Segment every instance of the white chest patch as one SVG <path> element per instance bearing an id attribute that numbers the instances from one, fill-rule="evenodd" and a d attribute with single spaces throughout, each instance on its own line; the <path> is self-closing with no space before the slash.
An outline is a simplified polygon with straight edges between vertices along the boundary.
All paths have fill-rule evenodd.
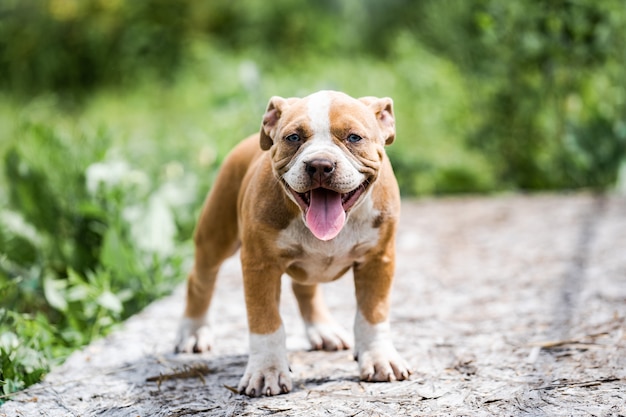
<path id="1" fill-rule="evenodd" d="M 370 197 L 366 196 L 363 202 L 351 212 L 343 229 L 336 237 L 328 241 L 319 240 L 308 230 L 301 217 L 295 218 L 286 229 L 279 234 L 277 243 L 279 248 L 292 251 L 298 254 L 288 263 L 288 268 L 293 267 L 304 273 L 306 278 L 293 276 L 300 282 L 310 284 L 328 282 L 338 278 L 345 271 L 355 263 L 362 261 L 366 253 L 377 245 L 379 238 L 379 229 L 373 226 L 374 220 L 379 214 L 374 208 Z"/>

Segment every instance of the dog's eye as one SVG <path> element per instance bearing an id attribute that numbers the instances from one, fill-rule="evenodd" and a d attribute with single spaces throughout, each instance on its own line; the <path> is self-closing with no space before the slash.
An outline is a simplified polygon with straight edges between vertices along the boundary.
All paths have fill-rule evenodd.
<path id="1" fill-rule="evenodd" d="M 295 134 L 291 134 L 285 137 L 285 140 L 289 142 L 298 142 L 300 141 L 300 137 L 299 135 L 294 133 Z"/>
<path id="2" fill-rule="evenodd" d="M 351 134 L 347 137 L 347 141 L 351 143 L 355 143 L 361 141 L 362 139 L 363 138 L 356 134 Z"/>

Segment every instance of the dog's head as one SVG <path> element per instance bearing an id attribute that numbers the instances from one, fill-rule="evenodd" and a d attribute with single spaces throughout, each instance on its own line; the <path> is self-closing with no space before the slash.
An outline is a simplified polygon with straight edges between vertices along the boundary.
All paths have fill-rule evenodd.
<path id="1" fill-rule="evenodd" d="M 303 98 L 291 98 L 271 97 L 263 121 L 260 134 L 260 147 L 265 150 L 270 150 L 273 170 L 287 194 L 300 208 L 307 227 L 320 240 L 330 240 L 340 232 L 350 211 L 361 203 L 376 180 L 384 155 L 384 146 L 392 143 L 395 138 L 395 125 L 392 99 L 369 97 L 355 99 L 342 93 L 330 91 L 322 91 Z"/>

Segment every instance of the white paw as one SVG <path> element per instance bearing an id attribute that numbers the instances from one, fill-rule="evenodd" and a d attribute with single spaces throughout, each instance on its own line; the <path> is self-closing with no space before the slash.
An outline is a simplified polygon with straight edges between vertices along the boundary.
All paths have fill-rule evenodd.
<path id="1" fill-rule="evenodd" d="M 397 352 L 395 348 L 390 344 L 387 346 L 380 346 L 373 349 L 358 353 L 358 360 L 360 371 L 360 379 L 366 381 L 379 382 L 383 382 L 399 380 L 406 380 L 412 372 L 407 363 Z"/>
<path id="2" fill-rule="evenodd" d="M 271 396 L 290 392 L 292 388 L 292 382 L 289 373 L 289 369 L 285 359 L 285 363 L 275 363 L 276 366 L 264 367 L 251 366 L 249 361 L 247 369 L 238 386 L 239 392 L 252 397 L 256 397 L 264 395 Z M 254 361 L 251 356 L 250 361 Z"/>
<path id="3" fill-rule="evenodd" d="M 264 395 L 271 396 L 290 392 L 292 388 L 292 382 L 286 353 L 285 342 L 285 336 L 283 326 L 273 334 L 265 335 L 250 334 L 250 355 L 245 373 L 238 386 L 239 392 L 249 396 L 256 397 Z"/>
<path id="4" fill-rule="evenodd" d="M 213 342 L 212 333 L 208 324 L 205 319 L 194 319 L 185 317 L 181 321 L 179 327 L 175 349 L 175 353 L 199 353 L 209 351 Z"/>
<path id="5" fill-rule="evenodd" d="M 340 326 L 335 323 L 306 323 L 306 333 L 313 350 L 318 350 L 333 351 L 349 349 L 350 345 L 348 336 L 345 330 Z"/>
<path id="6" fill-rule="evenodd" d="M 387 321 L 372 325 L 358 311 L 355 323 L 355 334 L 356 344 L 355 355 L 358 361 L 360 370 L 360 379 L 367 381 L 374 381 L 381 382 L 385 381 L 406 380 L 412 372 L 407 363 L 398 353 L 391 340 L 391 335 L 389 323 Z"/>

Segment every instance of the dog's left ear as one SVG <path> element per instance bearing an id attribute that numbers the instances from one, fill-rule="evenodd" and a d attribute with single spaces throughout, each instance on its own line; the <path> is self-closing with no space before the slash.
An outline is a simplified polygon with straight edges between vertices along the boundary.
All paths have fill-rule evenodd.
<path id="1" fill-rule="evenodd" d="M 276 133 L 277 125 L 282 113 L 288 107 L 288 99 L 276 96 L 270 98 L 262 123 L 260 131 L 260 145 L 262 150 L 269 150 L 273 144 L 273 139 Z"/>
<path id="2" fill-rule="evenodd" d="M 393 100 L 388 97 L 383 98 L 369 97 L 361 97 L 359 100 L 369 107 L 374 113 L 378 122 L 386 145 L 392 144 L 395 139 L 396 132 L 395 129 L 395 122 L 393 108 Z"/>

